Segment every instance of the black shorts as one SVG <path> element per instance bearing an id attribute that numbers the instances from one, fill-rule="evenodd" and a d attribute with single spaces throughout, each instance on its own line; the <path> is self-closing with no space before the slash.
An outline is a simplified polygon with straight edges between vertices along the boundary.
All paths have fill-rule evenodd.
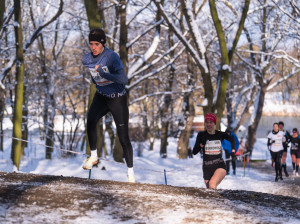
<path id="1" fill-rule="evenodd" d="M 226 166 L 223 160 L 219 162 L 220 163 L 209 165 L 203 165 L 203 176 L 204 180 L 210 180 L 214 174 L 217 169 L 221 168 L 225 170 L 226 172 Z"/>
<path id="2" fill-rule="evenodd" d="M 291 155 L 295 155 L 297 159 L 300 158 L 300 151 L 298 150 L 290 150 L 291 154 Z"/>

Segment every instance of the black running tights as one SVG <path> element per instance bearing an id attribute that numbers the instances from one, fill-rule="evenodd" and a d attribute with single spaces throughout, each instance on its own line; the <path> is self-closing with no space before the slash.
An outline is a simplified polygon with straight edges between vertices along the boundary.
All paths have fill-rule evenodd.
<path id="1" fill-rule="evenodd" d="M 88 113 L 87 124 L 87 131 L 89 143 L 92 150 L 96 150 L 97 140 L 97 123 L 101 117 L 105 115 L 109 112 L 111 112 L 115 122 L 117 128 L 117 132 L 120 142 L 122 146 L 126 163 L 129 168 L 133 167 L 133 152 L 131 143 L 129 137 L 128 132 L 128 128 L 129 112 L 127 102 L 127 95 L 125 94 L 122 96 L 114 98 L 109 98 L 102 95 L 97 92 L 94 96 L 93 101 L 91 105 Z"/>
<path id="2" fill-rule="evenodd" d="M 230 170 L 230 161 L 231 160 L 226 160 L 226 171 L 229 172 Z M 232 154 L 226 151 L 228 150 L 225 150 L 225 153 L 226 159 L 228 159 L 233 156 L 230 155 Z M 236 170 L 236 161 L 232 160 L 231 159 L 232 165 L 233 170 Z"/>
<path id="3" fill-rule="evenodd" d="M 282 150 L 278 152 L 269 151 L 271 152 L 271 156 L 273 160 L 275 163 L 275 168 L 276 176 L 281 175 L 281 160 L 283 152 L 283 150 Z"/>

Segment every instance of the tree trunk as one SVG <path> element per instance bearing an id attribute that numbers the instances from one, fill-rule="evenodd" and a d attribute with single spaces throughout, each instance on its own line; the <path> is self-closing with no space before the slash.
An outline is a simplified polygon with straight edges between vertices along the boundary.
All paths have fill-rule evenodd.
<path id="1" fill-rule="evenodd" d="M 248 127 L 247 146 L 250 151 L 250 155 L 252 155 L 253 148 L 256 141 L 256 133 L 260 120 L 262 116 L 263 108 L 265 97 L 266 91 L 267 93 L 267 88 L 270 82 L 269 82 L 266 84 L 260 82 L 261 86 L 260 84 L 259 90 L 256 101 L 254 104 L 254 108 L 255 110 L 252 115 L 253 116 L 253 119 L 251 123 Z M 255 115 L 254 117 L 253 115 L 254 113 Z M 252 118 L 251 116 L 250 120 Z"/>
<path id="2" fill-rule="evenodd" d="M 98 11 L 98 5 L 97 0 L 84 0 L 84 2 L 86 10 L 89 26 L 90 30 L 94 29 L 95 28 L 101 28 L 101 24 L 100 15 Z"/>
<path id="3" fill-rule="evenodd" d="M 186 159 L 188 155 L 189 140 L 192 130 L 193 121 L 195 116 L 195 112 L 193 98 L 193 94 L 191 91 L 190 93 L 186 93 L 184 96 L 183 103 L 183 121 L 181 126 L 181 130 L 178 141 L 177 153 L 178 153 L 180 159 Z M 195 65 L 191 56 L 188 56 L 187 69 L 188 73 L 190 74 L 188 82 L 188 85 L 192 88 L 197 78 L 197 69 Z"/>
<path id="4" fill-rule="evenodd" d="M 169 126 L 169 117 L 170 117 L 169 113 L 170 113 L 169 109 L 171 105 L 172 101 L 172 96 L 170 95 L 165 95 L 163 101 L 163 105 L 160 111 L 161 121 L 161 138 L 160 155 L 168 154 L 167 153 L 168 138 Z M 166 91 L 171 92 L 172 90 L 173 82 L 175 73 L 175 69 L 174 66 L 170 66 L 169 75 L 167 79 L 168 81 L 166 89 Z M 173 38 L 173 34 L 170 30 L 168 37 L 169 41 L 169 47 L 173 46 L 174 44 Z M 174 51 L 170 52 L 170 57 L 173 58 L 174 56 Z"/>
<path id="5" fill-rule="evenodd" d="M 258 92 L 256 100 L 254 104 L 254 108 L 255 110 L 250 119 L 251 124 L 249 124 L 248 129 L 247 145 L 250 151 L 250 155 L 252 155 L 253 148 L 256 141 L 256 133 L 260 120 L 262 116 L 263 108 L 264 101 L 266 92 L 267 92 L 267 88 L 270 83 L 272 79 L 264 80 L 265 75 L 266 77 L 266 72 L 271 65 L 270 61 L 268 64 L 264 66 L 264 68 L 260 74 L 256 76 L 259 85 L 258 90 Z M 261 47 L 261 51 L 267 53 L 269 50 L 267 46 L 267 40 L 266 42 L 267 36 L 267 20 L 269 13 L 266 7 L 264 7 L 263 10 L 262 18 L 262 22 L 261 43 L 262 41 Z M 261 61 L 267 61 L 269 56 L 265 55 L 261 55 Z M 264 0 L 264 4 L 266 4 L 267 0 Z M 255 57 L 253 59 L 255 62 Z M 252 47 L 252 45 L 249 46 Z"/>
<path id="6" fill-rule="evenodd" d="M 91 30 L 95 28 L 101 28 L 101 22 L 97 0 L 84 0 L 85 7 L 90 29 Z M 96 89 L 95 84 L 91 83 L 90 87 L 90 91 L 88 103 L 88 108 L 89 108 L 92 102 L 94 96 L 96 92 Z M 86 135 L 86 143 L 87 141 L 86 148 L 86 153 L 89 154 L 90 154 L 90 147 L 87 134 Z M 99 130 L 97 134 L 98 135 L 98 139 L 100 139 L 102 138 L 101 134 L 102 134 Z M 101 150 L 103 149 L 102 148 L 100 149 L 100 148 L 96 150 L 99 156 Z M 100 119 L 98 123 L 98 125 L 101 123 L 102 119 Z M 97 145 L 98 147 L 98 143 L 97 141 Z"/>
<path id="7" fill-rule="evenodd" d="M 4 145 L 3 140 L 4 142 L 4 138 L 3 133 L 4 135 L 3 126 L 3 115 L 0 115 L 0 151 L 2 151 L 3 153 L 4 149 Z"/>
<path id="8" fill-rule="evenodd" d="M 98 157 L 102 157 L 103 153 L 104 139 L 103 129 L 103 125 L 102 121 L 105 119 L 100 119 L 97 125 L 97 134 L 99 137 L 97 143 L 97 151 Z"/>
<path id="9" fill-rule="evenodd" d="M 126 45 L 128 41 L 128 28 L 126 22 L 127 11 L 126 13 L 127 5 L 126 0 L 121 0 L 119 1 L 120 7 L 119 6 L 120 20 L 120 27 L 119 52 L 120 58 L 124 67 L 124 68 L 126 75 L 128 71 L 128 49 L 126 46 Z"/>
<path id="10" fill-rule="evenodd" d="M 110 140 L 110 147 L 112 153 L 112 151 L 114 146 L 115 140 L 115 134 L 112 127 L 112 117 L 106 117 L 105 120 L 106 130 L 108 133 Z"/>
<path id="11" fill-rule="evenodd" d="M 209 0 L 210 11 L 214 24 L 217 33 L 221 54 L 221 63 L 219 73 L 220 75 L 218 79 L 217 93 L 217 99 L 212 112 L 215 112 L 218 118 L 217 123 L 217 128 L 220 129 L 220 123 L 225 107 L 225 96 L 227 88 L 228 79 L 231 74 L 231 70 L 228 68 L 223 68 L 224 65 L 230 66 L 232 57 L 243 29 L 245 20 L 247 16 L 248 8 L 249 8 L 250 0 L 245 1 L 241 19 L 239 23 L 238 31 L 233 42 L 231 49 L 227 49 L 225 35 L 222 26 L 221 22 L 219 19 L 216 5 L 215 0 Z"/>
<path id="12" fill-rule="evenodd" d="M 188 155 L 189 139 L 192 131 L 192 127 L 195 114 L 195 111 L 193 103 L 193 99 L 192 92 L 191 94 L 187 94 L 184 98 L 184 104 L 186 104 L 186 106 L 184 110 L 184 120 L 185 118 L 184 124 L 184 128 L 180 133 L 180 135 L 178 141 L 177 153 L 178 153 L 180 159 L 186 159 Z"/>
<path id="13" fill-rule="evenodd" d="M 0 151 L 2 151 L 4 150 L 3 139 L 4 141 L 2 134 L 4 134 L 3 129 L 3 120 L 4 116 L 5 100 L 5 88 L 4 90 L 0 84 Z M 0 30 L 2 29 L 4 20 L 5 6 L 5 0 L 1 0 L 0 3 Z M 1 79 L 0 81 L 1 83 Z"/>
<path id="14" fill-rule="evenodd" d="M 23 106 L 23 110 L 22 127 L 22 139 L 27 140 L 28 140 L 28 130 L 29 132 L 28 125 L 28 95 L 26 90 L 28 82 L 26 81 L 24 83 L 24 93 Z M 27 146 L 27 142 L 23 141 L 22 142 L 22 158 L 25 154 L 25 149 Z M 28 76 L 28 75 L 25 71 L 25 80 L 27 80 Z"/>
<path id="15" fill-rule="evenodd" d="M 4 20 L 5 6 L 5 0 L 1 0 L 0 3 L 0 31 L 2 28 Z"/>
<path id="16" fill-rule="evenodd" d="M 51 159 L 54 145 L 55 138 L 54 135 L 54 124 L 55 112 L 56 104 L 54 92 L 54 78 L 52 77 L 50 77 L 50 83 L 51 81 L 50 87 L 51 85 L 50 89 L 49 98 L 51 107 L 51 111 L 48 122 L 48 126 L 46 136 L 46 145 L 51 147 L 46 147 L 46 159 Z"/>
<path id="17" fill-rule="evenodd" d="M 20 0 L 14 0 L 14 8 L 15 24 L 14 28 L 15 32 L 16 48 L 16 57 L 17 61 L 16 68 L 16 81 L 17 83 L 15 89 L 15 99 L 14 103 L 13 122 L 13 138 L 22 138 L 22 115 L 23 95 L 23 91 L 24 85 L 23 81 L 24 71 L 24 66 L 23 43 L 23 39 L 21 17 L 21 13 Z M 13 163 L 16 167 L 18 171 L 19 169 L 20 161 L 22 145 L 21 141 L 13 140 L 12 143 L 12 157 Z"/>
<path id="18" fill-rule="evenodd" d="M 115 145 L 113 151 L 113 157 L 116 162 L 124 162 L 123 159 L 123 152 L 122 147 L 120 143 L 118 135 L 116 135 Z"/>
<path id="19" fill-rule="evenodd" d="M 126 17 L 127 13 L 126 11 L 127 7 L 127 3 L 126 0 L 120 0 L 119 2 L 120 8 L 119 6 L 120 20 L 120 28 L 119 47 L 119 52 L 120 58 L 124 67 L 125 72 L 127 75 L 128 69 L 128 50 L 126 46 L 128 39 L 128 33 L 126 21 Z M 118 135 L 115 139 L 114 150 L 113 152 L 114 160 L 120 162 L 121 162 L 120 159 L 121 157 L 123 162 L 123 150 L 121 145 L 119 141 Z"/>
<path id="20" fill-rule="evenodd" d="M 4 147 L 3 140 L 4 140 L 3 135 L 4 134 L 3 127 L 4 110 L 5 108 L 5 89 L 3 89 L 0 85 L 0 151 L 4 151 Z"/>

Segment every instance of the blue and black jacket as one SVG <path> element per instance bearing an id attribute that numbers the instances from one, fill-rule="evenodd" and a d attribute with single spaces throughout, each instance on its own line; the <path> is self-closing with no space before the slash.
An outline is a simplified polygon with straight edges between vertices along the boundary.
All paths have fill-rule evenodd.
<path id="1" fill-rule="evenodd" d="M 225 140 L 222 141 L 222 148 L 228 152 L 228 153 L 232 153 L 232 149 L 231 142 L 229 142 L 229 141 L 225 139 Z M 235 145 L 235 151 L 236 153 L 239 147 L 239 141 L 236 135 L 232 132 L 230 132 L 230 136 L 234 138 L 236 144 Z"/>
<path id="2" fill-rule="evenodd" d="M 105 47 L 103 52 L 95 57 L 92 52 L 85 54 L 82 58 L 82 62 L 85 67 L 89 69 L 93 81 L 96 85 L 97 91 L 101 94 L 105 95 L 109 95 L 119 93 L 123 93 L 125 90 L 125 85 L 129 82 L 125 72 L 124 67 L 118 55 L 112 50 Z M 95 71 L 95 65 L 99 65 L 97 71 Z"/>

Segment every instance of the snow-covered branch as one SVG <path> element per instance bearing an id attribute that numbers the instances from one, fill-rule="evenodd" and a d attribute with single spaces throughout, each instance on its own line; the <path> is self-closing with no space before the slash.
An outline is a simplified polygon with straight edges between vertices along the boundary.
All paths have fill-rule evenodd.
<path id="1" fill-rule="evenodd" d="M 135 99 L 128 104 L 131 105 L 138 102 L 150 97 L 152 97 L 164 95 L 169 95 L 182 94 L 191 93 L 198 90 L 203 89 L 202 85 L 201 87 L 198 87 L 194 88 L 181 91 L 170 91 L 160 92 L 152 93 L 144 95 L 141 97 Z"/>
<path id="2" fill-rule="evenodd" d="M 11 19 L 14 13 L 14 9 L 13 7 L 8 11 L 7 15 L 3 18 L 3 24 L 0 31 L 0 40 L 2 40 L 2 37 L 6 28 L 9 23 L 9 22 Z"/>
<path id="3" fill-rule="evenodd" d="M 63 11 L 63 0 L 60 0 L 60 3 L 59 8 L 55 15 L 47 22 L 41 25 L 36 29 L 28 40 L 24 45 L 24 51 L 26 51 L 31 45 L 39 35 L 42 30 L 57 19 L 62 13 Z"/>
<path id="4" fill-rule="evenodd" d="M 300 24 L 300 20 L 296 17 L 292 15 L 288 12 L 285 10 L 278 4 L 279 0 L 272 0 L 272 1 L 277 7 L 277 8 L 290 18 L 297 23 Z M 299 16 L 299 12 L 300 13 L 298 10 L 297 16 Z M 294 8 L 297 9 L 297 7 Z"/>
<path id="5" fill-rule="evenodd" d="M 2 71 L 0 75 L 0 82 L 2 82 L 6 76 L 11 69 L 12 67 L 16 62 L 16 60 L 17 60 L 15 55 L 11 57 L 9 62 L 8 63 Z"/>
<path id="6" fill-rule="evenodd" d="M 132 79 L 135 75 L 136 76 L 141 73 L 145 71 L 157 63 L 172 51 L 174 51 L 176 49 L 180 42 L 177 42 L 177 43 L 166 51 L 161 55 L 155 59 L 150 63 L 148 63 L 148 64 L 144 66 L 140 69 L 132 74 L 128 74 L 128 79 Z"/>
<path id="7" fill-rule="evenodd" d="M 141 8 L 132 18 L 128 21 L 126 25 L 128 26 L 139 14 L 143 11 L 151 4 L 151 0 Z"/>
<path id="8" fill-rule="evenodd" d="M 297 59 L 289 55 L 286 51 L 282 50 L 277 50 L 270 52 L 266 52 L 251 50 L 247 50 L 241 49 L 237 51 L 243 52 L 256 54 L 264 56 L 271 56 L 278 59 L 285 59 L 292 63 L 293 64 L 297 67 L 300 67 L 300 61 Z M 236 54 L 240 56 L 242 55 Z"/>
<path id="9" fill-rule="evenodd" d="M 39 35 L 45 27 L 46 27 L 53 22 L 62 14 L 63 10 L 63 0 L 60 0 L 60 5 L 58 10 L 56 14 L 47 22 L 42 25 L 41 25 L 36 29 L 28 40 L 24 45 L 23 47 L 23 51 L 26 52 L 31 45 Z M 6 66 L 1 72 L 0 77 L 0 81 L 2 81 L 6 76 L 16 62 L 16 58 L 15 56 L 11 58 L 10 61 Z"/>
<path id="10" fill-rule="evenodd" d="M 132 74 L 136 72 L 141 66 L 148 61 L 150 57 L 152 57 L 156 50 L 160 41 L 160 34 L 157 30 L 155 33 L 155 36 L 151 45 L 145 54 L 140 58 L 129 68 L 128 75 L 129 77 L 133 77 L 133 75 Z"/>
<path id="11" fill-rule="evenodd" d="M 170 61 L 159 68 L 143 76 L 136 80 L 131 84 L 125 87 L 130 90 L 131 89 L 137 85 L 144 80 L 149 78 L 150 77 L 151 77 L 163 70 L 174 63 L 174 62 L 182 53 L 185 49 L 186 48 L 182 48 L 177 54 L 175 57 L 170 60 Z"/>
<path id="12" fill-rule="evenodd" d="M 272 84 L 268 86 L 267 91 L 269 91 L 275 87 L 277 86 L 284 81 L 288 80 L 290 78 L 294 75 L 300 72 L 300 69 L 296 70 L 296 68 L 295 66 L 292 70 L 292 72 L 285 76 L 281 78 Z"/>
<path id="13" fill-rule="evenodd" d="M 180 40 L 186 48 L 191 55 L 192 55 L 195 60 L 197 65 L 206 73 L 208 73 L 208 67 L 204 58 L 202 60 L 196 49 L 194 49 L 192 45 L 189 42 L 184 36 L 171 19 L 169 15 L 166 13 L 159 0 L 154 0 L 154 2 L 159 10 L 160 10 L 162 15 L 169 26 Z"/>
<path id="14" fill-rule="evenodd" d="M 163 19 L 161 19 L 151 26 L 150 26 L 143 32 L 139 35 L 134 38 L 133 40 L 126 44 L 126 47 L 129 48 L 135 43 L 142 37 L 145 35 L 154 28 L 161 24 L 163 21 Z"/>

